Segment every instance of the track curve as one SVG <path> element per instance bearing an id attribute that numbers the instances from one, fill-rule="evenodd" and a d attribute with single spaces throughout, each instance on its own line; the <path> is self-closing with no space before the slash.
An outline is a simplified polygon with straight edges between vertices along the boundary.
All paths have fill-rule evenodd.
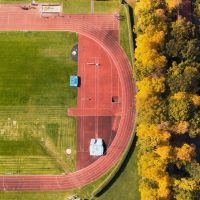
<path id="1" fill-rule="evenodd" d="M 25 18 L 23 12 L 15 13 L 17 12 L 11 12 L 7 18 L 0 8 L 0 21 L 4 20 L 4 23 L 0 22 L 0 30 L 15 30 L 46 31 L 65 31 L 76 32 L 90 38 L 102 47 L 113 61 L 118 72 L 122 90 L 122 110 L 121 119 L 117 133 L 111 145 L 107 150 L 107 154 L 96 161 L 87 167 L 72 173 L 65 175 L 47 175 L 25 176 L 0 176 L 0 190 L 13 191 L 37 191 L 60 190 L 76 188 L 82 187 L 98 179 L 114 166 L 120 159 L 127 148 L 129 142 L 133 136 L 133 130 L 135 122 L 135 97 L 136 89 L 135 80 L 133 79 L 131 65 L 126 55 L 116 40 L 110 35 L 108 30 L 113 26 L 108 19 L 108 17 L 114 17 L 111 15 L 94 15 L 90 18 L 89 15 L 65 15 L 61 18 L 57 18 L 53 20 L 49 20 L 44 18 L 37 18 L 34 13 L 27 14 L 26 21 L 19 21 Z M 13 19 L 13 23 L 9 22 Z"/>

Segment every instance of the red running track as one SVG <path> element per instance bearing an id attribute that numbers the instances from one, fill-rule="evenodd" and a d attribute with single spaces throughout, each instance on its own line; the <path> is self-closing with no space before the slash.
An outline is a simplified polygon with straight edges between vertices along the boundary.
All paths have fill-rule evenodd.
<path id="1" fill-rule="evenodd" d="M 107 53 L 107 54 L 113 62 L 117 70 L 121 84 L 122 92 L 122 105 L 121 118 L 116 135 L 112 143 L 108 149 L 106 156 L 101 157 L 96 161 L 90 165 L 78 171 L 64 175 L 54 175 L 20 176 L 0 176 L 0 190 L 15 191 L 37 191 L 60 190 L 76 188 L 79 188 L 88 184 L 96 180 L 103 175 L 114 166 L 120 159 L 124 153 L 133 135 L 133 131 L 135 122 L 135 98 L 134 98 L 136 90 L 135 82 L 132 76 L 132 71 L 130 63 L 127 57 L 115 38 L 114 39 L 108 30 L 116 30 L 116 25 L 114 15 L 83 15 L 77 14 L 69 15 L 65 14 L 61 17 L 49 18 L 42 18 L 36 10 L 23 11 L 17 6 L 0 5 L 0 30 L 27 31 L 25 30 L 36 31 L 65 31 L 76 32 L 90 38 L 101 46 Z"/>

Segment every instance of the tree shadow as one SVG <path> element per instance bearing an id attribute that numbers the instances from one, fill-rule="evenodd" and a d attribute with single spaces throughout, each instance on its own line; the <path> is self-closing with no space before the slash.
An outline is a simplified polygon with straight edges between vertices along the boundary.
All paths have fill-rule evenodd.
<path id="1" fill-rule="evenodd" d="M 129 8 L 130 18 L 132 32 L 132 36 L 134 47 L 136 47 L 136 41 L 135 43 L 136 35 L 133 30 L 134 30 L 134 23 L 135 19 L 134 12 L 133 8 L 128 4 L 127 4 Z"/>

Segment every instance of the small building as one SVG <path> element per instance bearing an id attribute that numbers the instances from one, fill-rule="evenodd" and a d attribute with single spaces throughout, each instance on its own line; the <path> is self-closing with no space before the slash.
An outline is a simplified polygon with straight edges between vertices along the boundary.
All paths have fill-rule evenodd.
<path id="1" fill-rule="evenodd" d="M 104 150 L 103 141 L 101 138 L 96 138 L 98 139 L 91 139 L 90 144 L 89 150 L 90 152 L 90 156 L 102 156 L 104 154 Z"/>
<path id="2" fill-rule="evenodd" d="M 78 87 L 79 85 L 79 77 L 75 75 L 71 75 L 70 78 L 70 87 Z"/>

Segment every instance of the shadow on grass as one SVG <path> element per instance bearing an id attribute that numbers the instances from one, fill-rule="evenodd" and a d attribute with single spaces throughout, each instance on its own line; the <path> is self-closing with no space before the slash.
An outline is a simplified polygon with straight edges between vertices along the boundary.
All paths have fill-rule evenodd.
<path id="1" fill-rule="evenodd" d="M 107 185 L 98 193 L 97 193 L 95 197 L 99 197 L 109 190 L 112 186 L 117 180 L 122 173 L 125 169 L 126 168 L 129 161 L 135 149 L 137 139 L 135 135 L 135 138 L 126 157 L 124 161 L 119 169 L 115 175 Z"/>
<path id="2" fill-rule="evenodd" d="M 129 5 L 128 4 L 130 16 L 131 27 L 132 31 L 134 28 L 134 24 L 135 20 L 134 12 L 133 8 Z M 135 48 L 136 46 L 135 40 L 136 38 L 136 34 L 135 34 L 133 30 L 132 32 L 133 44 Z"/>

